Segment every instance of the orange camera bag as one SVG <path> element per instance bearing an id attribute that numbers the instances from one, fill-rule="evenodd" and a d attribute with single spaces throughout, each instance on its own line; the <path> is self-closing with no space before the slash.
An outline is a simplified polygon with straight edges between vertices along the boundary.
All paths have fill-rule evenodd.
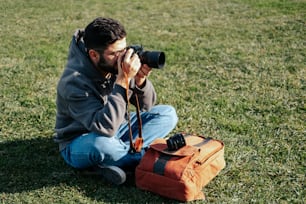
<path id="1" fill-rule="evenodd" d="M 152 143 L 137 167 L 135 176 L 136 182 L 136 186 L 144 190 L 150 191 L 165 197 L 182 201 L 188 201 L 205 199 L 204 193 L 202 192 L 202 188 L 206 185 L 225 167 L 224 152 L 224 145 L 222 141 L 217 140 L 210 138 L 206 138 L 202 136 L 190 135 L 184 135 L 186 145 L 175 151 L 168 151 L 166 139 L 157 139 Z"/>

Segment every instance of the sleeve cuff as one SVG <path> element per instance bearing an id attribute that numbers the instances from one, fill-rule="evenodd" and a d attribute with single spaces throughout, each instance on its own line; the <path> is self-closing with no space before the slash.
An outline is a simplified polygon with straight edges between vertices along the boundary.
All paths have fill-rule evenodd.
<path id="1" fill-rule="evenodd" d="M 121 86 L 117 84 L 116 83 L 113 90 L 113 94 L 117 95 L 121 95 L 126 103 L 127 103 L 126 89 Z M 132 94 L 132 92 L 130 89 L 128 92 L 128 98 L 130 98 Z"/>

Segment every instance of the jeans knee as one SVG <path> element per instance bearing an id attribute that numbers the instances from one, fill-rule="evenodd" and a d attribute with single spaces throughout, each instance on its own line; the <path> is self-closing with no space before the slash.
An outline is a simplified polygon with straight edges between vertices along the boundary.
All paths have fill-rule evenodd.
<path id="1" fill-rule="evenodd" d="M 170 105 L 157 105 L 156 108 L 157 108 L 160 115 L 166 119 L 168 123 L 172 125 L 173 129 L 175 127 L 178 121 L 178 117 L 176 111 L 174 107 Z"/>
<path id="2" fill-rule="evenodd" d="M 170 106 L 170 115 L 171 119 L 173 122 L 173 128 L 177 125 L 178 119 L 178 117 L 176 111 L 174 107 Z"/>

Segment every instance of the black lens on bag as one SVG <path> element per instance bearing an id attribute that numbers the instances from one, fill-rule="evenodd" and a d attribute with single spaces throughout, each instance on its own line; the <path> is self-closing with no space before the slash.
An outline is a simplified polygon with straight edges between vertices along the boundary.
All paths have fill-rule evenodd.
<path id="1" fill-rule="evenodd" d="M 184 134 L 178 133 L 172 136 L 168 139 L 166 140 L 167 144 L 168 150 L 172 151 L 177 150 L 182 147 L 186 145 L 185 139 L 183 135 Z"/>

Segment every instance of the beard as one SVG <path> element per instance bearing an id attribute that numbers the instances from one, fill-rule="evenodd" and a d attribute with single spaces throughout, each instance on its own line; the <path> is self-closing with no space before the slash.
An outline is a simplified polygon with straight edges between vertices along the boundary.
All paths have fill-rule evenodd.
<path id="1" fill-rule="evenodd" d="M 110 64 L 106 62 L 102 55 L 100 55 L 100 58 L 98 63 L 97 64 L 97 68 L 105 72 L 111 73 L 116 75 L 117 74 L 118 74 L 117 66 L 117 62 L 116 61 L 114 65 L 110 65 Z"/>

